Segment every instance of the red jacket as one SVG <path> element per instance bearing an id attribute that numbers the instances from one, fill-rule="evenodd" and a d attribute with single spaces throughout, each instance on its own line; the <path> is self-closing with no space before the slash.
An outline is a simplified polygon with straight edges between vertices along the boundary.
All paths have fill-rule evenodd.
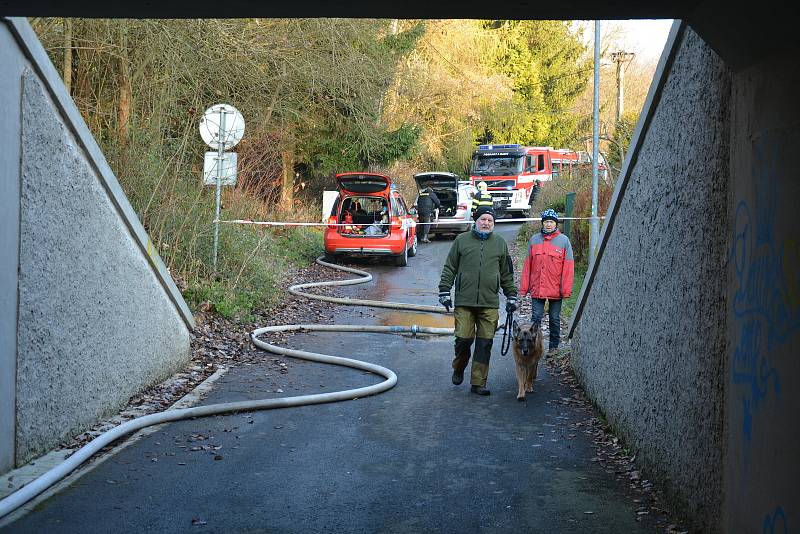
<path id="1" fill-rule="evenodd" d="M 568 238 L 556 229 L 552 234 L 545 234 L 538 232 L 532 236 L 529 242 L 529 252 L 523 266 L 520 289 L 520 296 L 530 293 L 533 298 L 542 299 L 559 299 L 571 296 L 574 276 L 574 259 L 571 244 Z"/>

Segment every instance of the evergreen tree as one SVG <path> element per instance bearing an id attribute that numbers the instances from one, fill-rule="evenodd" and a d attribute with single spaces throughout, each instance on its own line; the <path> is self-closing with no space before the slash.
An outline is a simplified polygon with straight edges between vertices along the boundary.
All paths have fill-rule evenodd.
<path id="1" fill-rule="evenodd" d="M 480 142 L 491 138 L 494 143 L 517 143 L 531 145 L 567 146 L 575 137 L 577 120 L 570 112 L 570 108 L 586 87 L 591 73 L 589 61 L 586 57 L 586 48 L 579 33 L 571 28 L 568 21 L 495 21 L 485 25 L 500 35 L 498 50 L 494 60 L 494 69 L 509 77 L 513 84 L 513 98 L 500 109 L 495 109 L 490 122 L 485 127 L 475 131 L 476 139 Z"/>

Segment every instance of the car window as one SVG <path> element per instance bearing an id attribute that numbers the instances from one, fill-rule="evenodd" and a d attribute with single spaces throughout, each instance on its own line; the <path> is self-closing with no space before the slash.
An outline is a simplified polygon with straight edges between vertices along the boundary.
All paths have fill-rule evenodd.
<path id="1" fill-rule="evenodd" d="M 342 211 L 352 213 L 350 214 L 355 214 L 363 211 L 363 197 L 347 197 L 342 204 Z"/>
<path id="2" fill-rule="evenodd" d="M 404 200 L 400 195 L 397 195 L 397 199 L 399 203 L 401 210 L 401 214 L 406 216 L 409 212 Z"/>
<path id="3" fill-rule="evenodd" d="M 404 216 L 406 213 L 400 199 L 398 195 L 394 194 L 396 195 L 392 195 L 392 211 L 393 215 L 397 217 Z"/>
<path id="4" fill-rule="evenodd" d="M 367 213 L 380 213 L 385 203 L 384 199 L 379 196 L 371 196 L 367 197 L 363 197 L 363 204 Z"/>
<path id="5" fill-rule="evenodd" d="M 350 196 L 344 198 L 341 203 L 341 213 L 348 212 L 352 215 L 373 216 L 382 212 L 388 201 L 383 196 Z"/>

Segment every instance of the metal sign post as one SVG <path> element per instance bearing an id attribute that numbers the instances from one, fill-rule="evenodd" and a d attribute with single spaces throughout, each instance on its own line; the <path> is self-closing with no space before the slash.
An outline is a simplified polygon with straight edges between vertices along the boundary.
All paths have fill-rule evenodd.
<path id="1" fill-rule="evenodd" d="M 221 104 L 217 104 L 206 110 L 200 124 L 200 132 L 203 139 L 211 148 L 217 150 L 217 155 L 213 158 L 216 169 L 214 184 L 216 189 L 216 204 L 215 208 L 213 254 L 213 269 L 216 274 L 217 266 L 219 235 L 219 226 L 221 206 L 221 191 L 222 185 L 235 185 L 236 175 L 236 161 L 235 154 L 225 154 L 226 149 L 234 147 L 242 138 L 244 131 L 244 120 L 240 112 L 232 106 Z M 209 170 L 204 167 L 204 180 L 207 184 Z M 206 162 L 209 160 L 207 152 Z"/>
<path id="2" fill-rule="evenodd" d="M 219 137 L 217 161 L 216 192 L 215 221 L 213 251 L 213 269 L 216 274 L 217 268 L 218 249 L 219 233 L 219 224 L 221 201 L 221 185 L 222 179 L 223 161 L 225 149 L 225 131 L 226 113 L 230 113 L 220 106 L 219 113 Z"/>

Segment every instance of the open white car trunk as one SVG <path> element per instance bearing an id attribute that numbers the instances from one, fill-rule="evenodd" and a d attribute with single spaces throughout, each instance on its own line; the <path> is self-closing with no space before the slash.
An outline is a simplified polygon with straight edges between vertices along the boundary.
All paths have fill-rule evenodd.
<path id="1" fill-rule="evenodd" d="M 413 176 L 416 182 L 420 192 L 429 186 L 436 195 L 441 204 L 439 215 L 441 218 L 452 217 L 456 215 L 458 200 L 458 176 L 447 173 L 424 173 Z"/>

